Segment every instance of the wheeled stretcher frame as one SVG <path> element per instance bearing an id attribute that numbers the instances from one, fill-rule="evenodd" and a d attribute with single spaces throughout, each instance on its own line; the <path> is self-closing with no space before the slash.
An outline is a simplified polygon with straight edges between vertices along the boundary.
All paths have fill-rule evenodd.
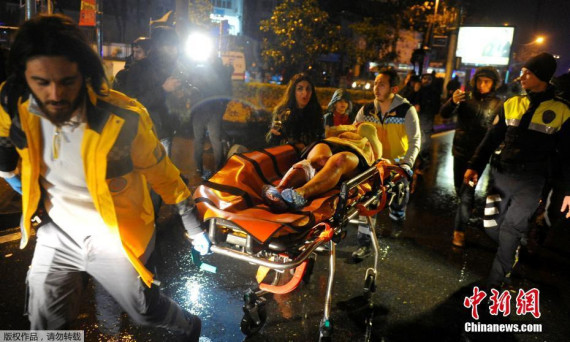
<path id="1" fill-rule="evenodd" d="M 391 165 L 383 161 L 379 162 L 353 178 L 341 184 L 334 214 L 327 219 L 300 233 L 269 239 L 262 245 L 241 226 L 227 219 L 217 217 L 206 219 L 209 223 L 208 234 L 213 244 L 211 249 L 214 253 L 223 255 L 268 269 L 276 272 L 272 284 L 260 282 L 259 289 L 248 291 L 244 296 L 243 316 L 240 326 L 243 333 L 249 336 L 259 331 L 266 321 L 265 299 L 263 295 L 267 293 L 283 294 L 293 291 L 303 280 L 308 281 L 312 270 L 317 251 L 327 251 L 329 256 L 329 272 L 323 316 L 320 323 L 319 340 L 330 340 L 333 329 L 330 317 L 332 298 L 332 289 L 335 272 L 336 258 L 336 246 L 346 235 L 346 225 L 360 216 L 366 218 L 366 223 L 371 234 L 374 257 L 374 266 L 366 270 L 364 281 L 365 296 L 371 305 L 371 295 L 375 290 L 378 274 L 379 243 L 375 233 L 375 221 L 373 217 L 385 207 L 388 201 L 401 200 L 403 184 L 397 181 L 406 176 L 398 166 Z M 286 284 L 278 285 L 283 272 L 295 269 L 294 275 Z M 359 186 L 361 195 L 355 196 Z M 370 336 L 371 325 L 366 333 Z M 363 193 L 362 186 L 368 190 Z"/>

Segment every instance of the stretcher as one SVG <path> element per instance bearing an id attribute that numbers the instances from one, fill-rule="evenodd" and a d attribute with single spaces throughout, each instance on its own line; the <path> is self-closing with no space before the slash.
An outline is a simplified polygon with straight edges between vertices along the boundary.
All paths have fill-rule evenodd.
<path id="1" fill-rule="evenodd" d="M 335 247 L 346 235 L 346 227 L 350 221 L 364 216 L 371 233 L 374 256 L 374 267 L 366 270 L 364 281 L 365 298 L 369 298 L 374 291 L 378 273 L 378 242 L 374 230 L 373 217 L 385 207 L 389 201 L 403 199 L 403 183 L 398 181 L 407 175 L 399 168 L 382 160 L 355 177 L 344 181 L 337 187 L 308 202 L 307 206 L 296 212 L 274 213 L 265 205 L 261 196 L 261 187 L 266 184 L 277 184 L 290 167 L 299 160 L 300 150 L 294 145 L 284 145 L 256 151 L 233 155 L 219 171 L 195 190 L 194 199 L 201 219 L 208 224 L 208 234 L 213 244 L 212 252 L 259 266 L 257 277 L 258 288 L 247 291 L 244 296 L 243 316 L 240 326 L 242 332 L 249 336 L 259 331 L 267 319 L 264 295 L 268 293 L 281 294 L 293 291 L 301 282 L 309 279 L 317 252 L 329 255 L 329 274 L 323 313 L 319 329 L 320 340 L 330 339 L 333 328 L 330 316 L 332 297 L 332 287 L 335 271 Z M 272 282 L 263 281 L 270 270 L 274 274 Z M 282 277 L 287 274 L 291 277 L 283 284 Z"/>

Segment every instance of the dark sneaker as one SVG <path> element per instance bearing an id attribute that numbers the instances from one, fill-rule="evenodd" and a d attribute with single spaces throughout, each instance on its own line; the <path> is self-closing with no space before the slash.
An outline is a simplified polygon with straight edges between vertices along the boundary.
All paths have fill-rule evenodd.
<path id="1" fill-rule="evenodd" d="M 281 194 L 278 189 L 274 186 L 270 185 L 264 185 L 261 192 L 261 196 L 266 204 L 275 212 L 284 212 L 288 210 L 288 205 L 283 199 Z"/>
<path id="2" fill-rule="evenodd" d="M 368 246 L 362 246 L 352 253 L 352 259 L 355 261 L 360 261 L 367 257 L 371 255 L 371 248 Z"/>
<path id="3" fill-rule="evenodd" d="M 404 222 L 406 217 L 405 216 L 405 212 L 404 214 L 400 214 L 391 212 L 389 214 L 389 218 L 390 218 L 392 222 L 401 223 L 403 223 Z"/>
<path id="4" fill-rule="evenodd" d="M 185 310 L 184 314 L 190 325 L 192 330 L 189 333 L 185 334 L 183 340 L 187 342 L 199 342 L 201 331 L 201 321 L 199 317 L 190 313 L 186 311 Z"/>
<path id="5" fill-rule="evenodd" d="M 291 188 L 287 188 L 289 189 L 284 189 L 281 193 L 281 195 L 283 199 L 289 206 L 289 208 L 295 211 L 302 209 L 307 204 L 307 200 L 296 191 Z"/>

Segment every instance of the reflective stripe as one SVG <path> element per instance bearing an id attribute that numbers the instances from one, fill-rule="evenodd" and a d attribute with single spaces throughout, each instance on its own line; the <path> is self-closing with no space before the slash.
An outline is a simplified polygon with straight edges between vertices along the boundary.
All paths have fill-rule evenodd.
<path id="1" fill-rule="evenodd" d="M 484 214 L 485 216 L 489 216 L 494 215 L 499 213 L 499 212 L 498 208 L 494 207 L 489 207 L 491 208 L 485 208 L 484 210 Z"/>
<path id="2" fill-rule="evenodd" d="M 556 128 L 554 127 L 544 125 L 536 123 L 530 123 L 528 128 L 531 130 L 534 130 L 542 133 L 549 134 L 553 134 L 556 132 Z"/>
<path id="3" fill-rule="evenodd" d="M 501 199 L 500 195 L 496 194 L 495 195 L 491 195 L 487 196 L 486 201 L 486 203 L 492 203 L 496 202 L 501 201 Z"/>
<path id="4" fill-rule="evenodd" d="M 489 228 L 497 226 L 497 222 L 493 219 L 491 220 L 483 220 L 483 224 L 485 228 Z"/>
<path id="5" fill-rule="evenodd" d="M 520 119 L 508 119 L 507 118 L 506 123 L 509 126 L 513 126 L 518 127 L 520 123 Z"/>

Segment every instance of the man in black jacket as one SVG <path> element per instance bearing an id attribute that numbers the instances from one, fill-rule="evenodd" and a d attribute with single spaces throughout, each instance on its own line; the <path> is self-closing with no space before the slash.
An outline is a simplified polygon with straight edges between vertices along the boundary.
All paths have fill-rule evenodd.
<path id="1" fill-rule="evenodd" d="M 500 78 L 498 73 L 494 67 L 480 67 L 476 71 L 474 76 L 471 80 L 472 91 L 468 93 L 456 88 L 451 98 L 444 105 L 441 110 L 442 118 L 448 118 L 457 114 L 457 124 L 454 137 L 452 151 L 454 158 L 454 182 L 456 193 L 460 201 L 456 216 L 452 244 L 458 247 L 463 247 L 465 243 L 465 232 L 474 203 L 475 188 L 463 183 L 463 176 L 467 168 L 467 163 L 484 137 L 487 130 L 491 127 L 495 112 L 501 106 L 501 101 L 495 94 Z M 483 169 L 476 171 L 481 174 Z"/>
<path id="2" fill-rule="evenodd" d="M 121 92 L 125 92 L 126 80 L 128 76 L 128 72 L 131 65 L 136 62 L 146 58 L 150 50 L 151 46 L 151 42 L 150 38 L 144 37 L 140 37 L 133 41 L 131 45 L 132 49 L 132 53 L 127 59 L 124 66 L 124 69 L 120 70 L 115 76 L 112 86 L 113 89 Z"/>
<path id="3" fill-rule="evenodd" d="M 176 72 L 179 52 L 179 37 L 172 27 L 160 26 L 153 29 L 151 36 L 152 45 L 149 56 L 135 63 L 130 67 L 124 90 L 125 94 L 136 99 L 146 107 L 154 124 L 157 135 L 169 155 L 170 147 L 176 125 L 176 118 L 170 115 L 166 102 L 167 94 L 171 93 L 180 87 L 182 83 Z"/>
<path id="4" fill-rule="evenodd" d="M 422 138 L 419 156 L 416 168 L 419 174 L 428 166 L 430 158 L 431 140 L 431 135 L 433 132 L 433 124 L 435 115 L 438 113 L 441 104 L 440 97 L 441 92 L 437 88 L 434 82 L 435 80 L 435 75 L 431 74 L 424 74 L 421 78 L 421 88 L 419 92 L 419 108 L 418 113 Z"/>
<path id="5" fill-rule="evenodd" d="M 485 230 L 491 238 L 498 242 L 498 249 L 486 285 L 490 287 L 499 287 L 508 281 L 512 270 L 518 259 L 516 255 L 522 237 L 528 230 L 528 220 L 538 206 L 545 181 L 554 162 L 570 159 L 570 108 L 566 102 L 554 96 L 554 88 L 548 83 L 556 70 L 556 61 L 551 54 L 542 53 L 528 60 L 523 67 L 521 74 L 521 86 L 527 91 L 526 95 L 512 97 L 504 103 L 487 134 L 469 163 L 469 167 L 464 176 L 464 182 L 475 186 L 479 177 L 479 172 L 491 157 L 493 187 L 487 196 L 484 223 Z M 566 167 L 559 174 L 566 187 L 561 211 L 569 210 L 565 217 L 570 219 L 570 171 L 568 163 L 560 163 L 558 167 Z"/>

